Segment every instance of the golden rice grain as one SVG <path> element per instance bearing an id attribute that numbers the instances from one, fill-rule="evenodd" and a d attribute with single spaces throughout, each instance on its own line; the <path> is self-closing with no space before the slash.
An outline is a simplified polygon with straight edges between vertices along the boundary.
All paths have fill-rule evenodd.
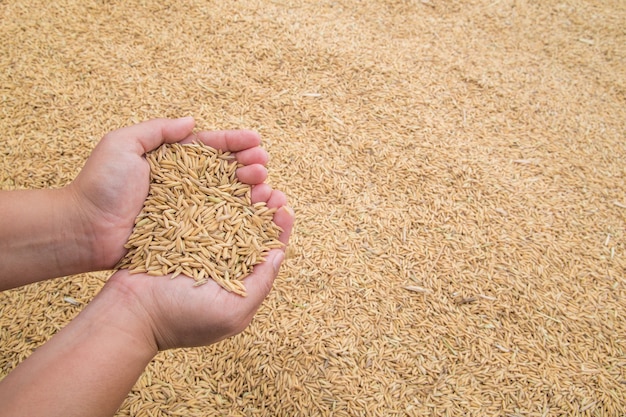
<path id="1" fill-rule="evenodd" d="M 150 275 L 163 275 L 173 273 L 172 278 L 181 274 L 188 275 L 196 281 L 195 285 L 201 285 L 212 279 L 225 289 L 245 296 L 245 288 L 240 281 L 248 275 L 254 265 L 262 261 L 269 250 L 283 246 L 278 239 L 281 229 L 272 220 L 275 209 L 268 208 L 264 202 L 251 203 L 251 186 L 242 183 L 237 179 L 236 170 L 239 166 L 229 152 L 223 152 L 200 143 L 186 144 L 166 144 L 146 155 L 151 171 L 151 181 L 149 193 L 142 210 L 136 219 L 134 229 L 125 246 L 129 251 L 116 267 L 129 269 L 131 273 L 146 273 Z"/>
<path id="2" fill-rule="evenodd" d="M 206 348 L 163 351 L 152 360 L 115 417 L 286 416 L 537 416 L 626 417 L 626 185 L 624 1 L 364 1 L 318 2 L 237 1 L 104 1 L 0 1 L 0 128 L 0 188 L 61 188 L 76 176 L 102 132 L 151 117 L 194 114 L 202 126 L 254 127 L 271 139 L 273 185 L 288 193 L 299 222 L 276 285 L 245 332 Z M 0 379 L 64 325 L 102 288 L 108 271 L 39 282 L 0 294 Z M 146 237 L 139 245 L 184 246 L 187 253 L 170 262 L 224 251 L 210 237 L 199 249 L 177 231 L 185 226 L 174 209 L 168 209 L 164 235 Z M 161 174 L 176 187 L 184 187 L 182 179 Z M 456 304 L 462 297 L 477 297 L 476 303 Z M 167 274 L 184 273 L 181 266 L 166 269 Z M 67 295 L 82 303 L 78 307 L 63 300 Z M 207 200 L 223 201 L 216 189 Z M 180 276 L 181 284 L 191 287 L 194 281 Z M 581 37 L 594 40 L 594 47 L 577 40 Z M 207 168 L 216 161 L 203 156 Z M 213 220 L 208 233 L 221 226 Z M 219 180 L 205 186 L 220 189 Z"/>

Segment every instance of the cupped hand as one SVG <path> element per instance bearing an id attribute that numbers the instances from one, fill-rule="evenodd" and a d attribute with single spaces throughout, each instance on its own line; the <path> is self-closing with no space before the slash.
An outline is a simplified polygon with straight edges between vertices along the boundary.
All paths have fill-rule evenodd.
<path id="1" fill-rule="evenodd" d="M 209 345 L 240 332 L 248 326 L 257 310 L 270 291 L 284 257 L 284 248 L 271 250 L 264 262 L 255 266 L 252 273 L 243 280 L 248 296 L 243 297 L 227 291 L 213 281 L 195 288 L 193 279 L 181 275 L 172 280 L 169 276 L 156 277 L 143 274 L 129 274 L 127 270 L 119 270 L 108 280 L 103 291 L 113 293 L 116 298 L 126 300 L 124 304 L 130 308 L 137 321 L 143 323 L 147 339 L 159 350 L 175 348 Z M 252 189 L 252 202 L 265 201 L 267 205 L 278 209 L 274 215 L 274 222 L 283 229 L 279 239 L 286 247 L 294 222 L 294 211 L 286 205 L 286 197 L 282 192 L 273 190 L 266 184 L 259 184 Z"/>
<path id="2" fill-rule="evenodd" d="M 126 253 L 124 246 L 133 229 L 135 219 L 141 210 L 149 189 L 150 168 L 144 154 L 163 144 L 178 142 L 186 143 L 195 140 L 201 140 L 210 146 L 235 153 L 237 161 L 245 166 L 238 170 L 238 177 L 242 182 L 253 185 L 260 184 L 266 179 L 267 172 L 264 166 L 267 162 L 268 154 L 259 147 L 260 138 L 255 132 L 240 130 L 192 133 L 195 123 L 192 117 L 177 119 L 156 119 L 113 131 L 105 135 L 95 148 L 78 176 L 67 188 L 81 219 L 77 226 L 81 232 L 90 236 L 92 258 L 89 270 L 111 269 Z"/>

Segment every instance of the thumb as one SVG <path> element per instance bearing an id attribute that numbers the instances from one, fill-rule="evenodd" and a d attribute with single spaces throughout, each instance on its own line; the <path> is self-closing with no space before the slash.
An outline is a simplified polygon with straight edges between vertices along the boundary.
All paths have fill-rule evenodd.
<path id="1" fill-rule="evenodd" d="M 247 292 L 247 297 L 253 303 L 260 305 L 270 292 L 274 281 L 278 274 L 281 265 L 284 259 L 284 252 L 280 249 L 274 249 L 269 252 L 265 262 L 264 262 L 255 266 L 253 272 L 243 281 Z"/>
<path id="2" fill-rule="evenodd" d="M 118 129 L 108 134 L 108 136 L 122 139 L 126 141 L 131 140 L 137 141 L 140 145 L 144 153 L 152 150 L 165 143 L 172 143 L 181 141 L 190 135 L 194 127 L 195 123 L 193 117 L 184 117 L 176 119 L 155 119 L 147 121 L 134 125 Z"/>

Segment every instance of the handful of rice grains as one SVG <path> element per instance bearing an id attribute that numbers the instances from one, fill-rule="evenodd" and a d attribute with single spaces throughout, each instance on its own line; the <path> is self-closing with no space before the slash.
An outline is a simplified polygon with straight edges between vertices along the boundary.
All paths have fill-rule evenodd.
<path id="1" fill-rule="evenodd" d="M 212 279 L 226 290 L 245 296 L 245 288 L 241 281 L 251 272 L 254 265 L 262 262 L 270 249 L 283 246 L 278 239 L 281 229 L 272 221 L 275 210 L 268 208 L 264 202 L 251 204 L 251 186 L 240 182 L 236 176 L 236 168 L 243 166 L 234 162 L 234 156 L 198 142 L 191 144 L 165 144 L 145 155 L 150 165 L 151 179 L 149 193 L 142 210 L 135 220 L 134 229 L 125 246 L 129 251 L 116 268 L 127 268 L 132 273 L 145 273 L 156 276 L 172 274 L 172 278 L 184 274 L 194 279 L 197 285 L 202 285 Z"/>

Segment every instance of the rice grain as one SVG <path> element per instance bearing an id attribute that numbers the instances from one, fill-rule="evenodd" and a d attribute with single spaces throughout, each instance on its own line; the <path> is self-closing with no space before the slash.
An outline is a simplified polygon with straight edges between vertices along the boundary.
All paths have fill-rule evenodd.
<path id="1" fill-rule="evenodd" d="M 232 154 L 214 149 L 201 143 L 188 144 L 166 144 L 147 154 L 146 158 L 150 164 L 151 178 L 149 194 L 140 213 L 136 218 L 134 229 L 125 246 L 128 252 L 116 267 L 129 269 L 131 273 L 145 273 L 156 276 L 173 273 L 172 278 L 184 273 L 194 279 L 196 286 L 204 284 L 211 278 L 224 289 L 241 295 L 246 295 L 245 287 L 240 281 L 248 275 L 254 265 L 262 261 L 270 249 L 283 246 L 278 239 L 281 229 L 272 220 L 276 209 L 267 207 L 264 202 L 251 203 L 251 186 L 237 180 L 236 171 L 241 165 L 236 163 Z"/>

